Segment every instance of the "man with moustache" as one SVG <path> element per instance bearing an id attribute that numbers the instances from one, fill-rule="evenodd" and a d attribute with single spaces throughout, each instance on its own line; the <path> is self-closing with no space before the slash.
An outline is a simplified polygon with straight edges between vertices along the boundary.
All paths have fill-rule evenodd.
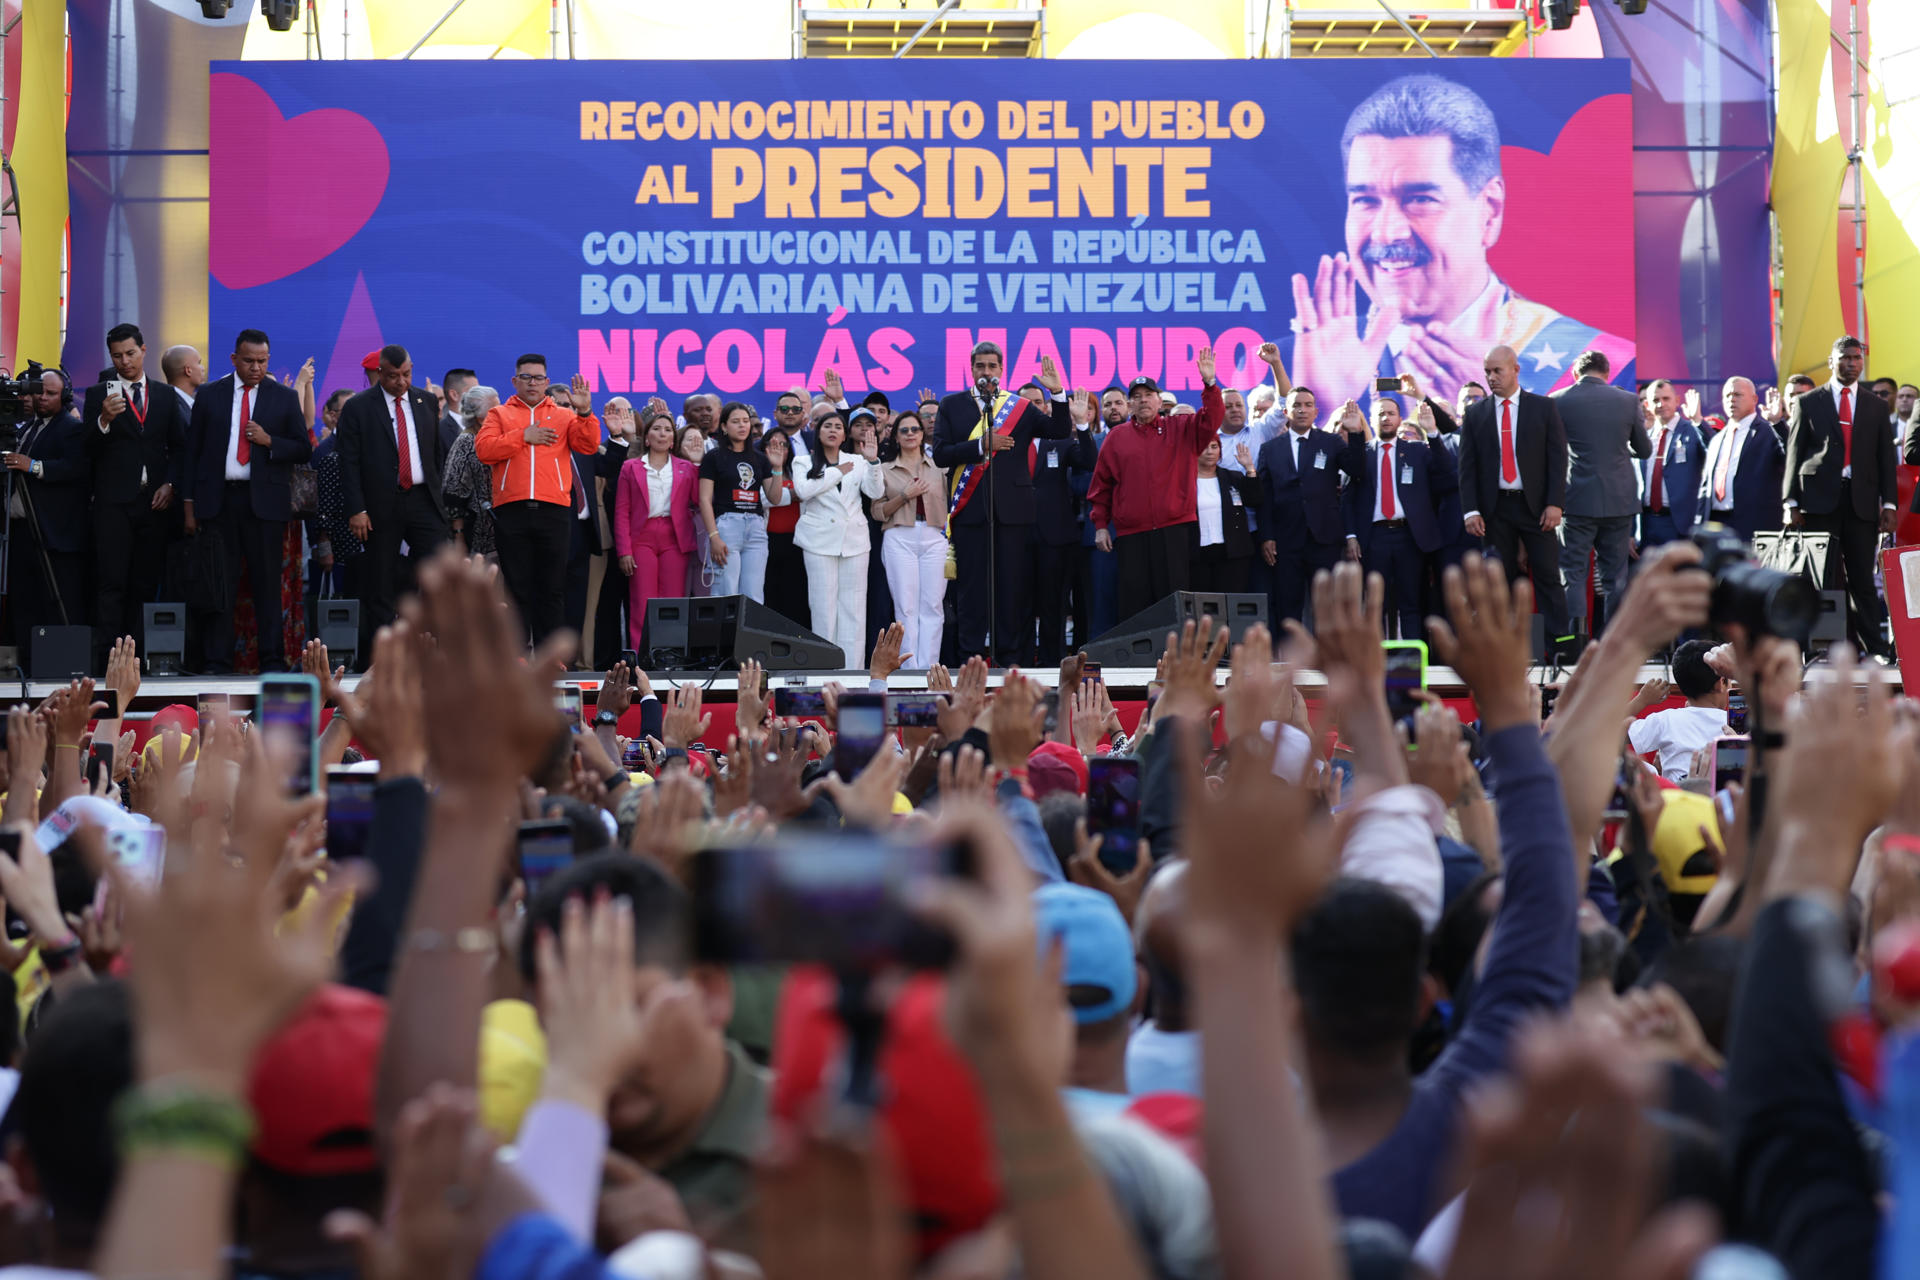
<path id="1" fill-rule="evenodd" d="M 1520 361 L 1520 389 L 1541 394 L 1572 381 L 1567 363 L 1575 353 L 1592 348 L 1608 355 L 1615 385 L 1633 386 L 1634 344 L 1519 296 L 1494 274 L 1486 256 L 1501 234 L 1507 203 L 1498 126 L 1486 103 L 1469 88 L 1434 74 L 1394 78 L 1356 107 L 1340 139 L 1346 186 L 1345 252 L 1320 258 L 1315 276 L 1293 275 L 1296 334 L 1288 364 L 1298 380 L 1315 388 L 1325 402 L 1368 398 L 1375 378 L 1413 371 L 1440 400 L 1451 400 L 1478 375 L 1484 353 L 1496 345 L 1512 348 Z"/>

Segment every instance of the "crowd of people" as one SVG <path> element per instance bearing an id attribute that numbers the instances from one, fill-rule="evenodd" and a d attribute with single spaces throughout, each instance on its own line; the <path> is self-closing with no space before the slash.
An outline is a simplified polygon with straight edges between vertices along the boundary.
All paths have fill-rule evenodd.
<path id="1" fill-rule="evenodd" d="M 7 1162 L 0 1176 L 0 1277 L 767 1277 L 771 1280 L 1128 1277 L 1873 1277 L 1917 1266 L 1915 958 L 1920 941 L 1920 710 L 1842 647 L 1805 680 L 1792 642 L 1735 628 L 1685 666 L 1690 712 L 1738 687 L 1757 720 L 1749 785 L 1722 788 L 1696 758 L 1675 782 L 1640 763 L 1625 724 L 1667 691 L 1633 687 L 1649 657 L 1709 621 L 1713 581 L 1687 542 L 1654 550 L 1547 711 L 1531 670 L 1531 586 L 1471 552 L 1447 571 L 1429 635 L 1472 694 L 1468 723 L 1436 699 L 1396 724 L 1383 681 L 1387 582 L 1343 563 L 1311 583 L 1317 634 L 1252 627 L 1235 646 L 1205 620 L 1169 634 L 1146 713 L 1127 727 L 1076 654 L 1060 665 L 1061 718 L 1047 727 L 1039 682 L 1013 671 L 991 691 L 984 658 L 933 672 L 938 725 L 903 728 L 857 769 L 839 758 L 845 689 L 806 722 L 771 715 L 763 673 L 748 663 L 723 752 L 697 684 L 661 690 L 622 663 L 597 688 L 597 715 L 572 728 L 554 704 L 573 640 L 557 635 L 525 661 L 524 628 L 491 565 L 443 548 L 375 640 L 372 668 L 350 692 L 317 643 L 301 654 L 334 709 L 316 742 L 291 744 L 216 707 L 167 709 L 141 746 L 84 681 L 6 715 L 0 875 L 10 928 L 0 962 L 22 1016 L 0 1023 Z M 1124 763 L 1139 775 L 1137 841 L 1116 861 L 1087 779 Z M 373 784 L 350 858 L 333 792 L 358 776 Z M 104 683 L 125 707 L 140 691 L 138 654 L 119 642 Z M 882 687 L 902 659 L 902 625 L 881 632 L 868 678 Z M 300 745 L 327 765 L 318 794 L 288 786 Z M 126 857 L 144 832 L 164 832 L 163 862 Z M 560 855 L 525 843 L 528 822 L 562 831 Z M 1326 679 L 1311 708 L 1294 681 L 1309 666 Z"/>
<path id="2" fill-rule="evenodd" d="M 1259 349 L 1273 379 L 1247 393 L 1218 384 L 1210 350 L 1179 381 L 1200 386 L 1195 406 L 1144 376 L 1097 393 L 1068 389 L 1049 358 L 1016 394 L 1003 389 L 1005 354 L 988 341 L 972 352 L 973 388 L 900 406 L 879 390 L 852 405 L 836 372 L 761 407 L 708 394 L 638 405 L 553 376 L 539 353 L 516 360 L 505 398 L 464 367 L 417 387 L 409 352 L 394 344 L 365 356 L 365 388 L 334 390 L 317 403 L 313 361 L 278 382 L 266 333 L 238 334 L 230 374 L 208 382 L 197 350 L 175 346 L 152 377 L 139 328 L 121 324 L 107 335 L 112 365 L 78 402 L 67 374 L 50 370 L 13 454 L 8 634 L 18 643 L 45 622 L 90 623 L 97 672 L 117 636 L 140 634 L 142 605 L 162 599 L 189 603 L 188 671 L 277 670 L 294 664 L 312 602 L 341 596 L 361 601 L 360 666 L 418 564 L 446 542 L 495 560 L 536 644 L 563 625 L 581 634 L 581 665 L 602 670 L 625 651 L 647 663 L 649 600 L 737 594 L 764 604 L 843 650 L 848 670 L 864 665 L 877 630 L 898 620 L 916 669 L 983 654 L 996 666 L 1051 664 L 1178 590 L 1260 594 L 1274 623 L 1307 618 L 1312 574 L 1353 559 L 1388 582 L 1388 634 L 1417 640 L 1440 598 L 1440 573 L 1470 549 L 1490 551 L 1533 584 L 1548 641 L 1572 653 L 1600 630 L 1636 559 L 1713 519 L 1742 535 L 1794 528 L 1826 535 L 1825 586 L 1848 591 L 1850 637 L 1864 653 L 1890 657 L 1874 553 L 1895 524 L 1897 460 L 1920 460 L 1913 386 L 1864 378 L 1865 348 L 1852 337 L 1836 341 L 1826 385 L 1796 374 L 1782 393 L 1729 378 L 1716 415 L 1660 379 L 1637 397 L 1616 387 L 1604 352 L 1576 356 L 1570 384 L 1547 396 L 1523 389 L 1515 350 L 1497 346 L 1450 406 L 1429 397 L 1411 372 L 1359 403 L 1324 405 L 1289 377 L 1277 344 Z"/>

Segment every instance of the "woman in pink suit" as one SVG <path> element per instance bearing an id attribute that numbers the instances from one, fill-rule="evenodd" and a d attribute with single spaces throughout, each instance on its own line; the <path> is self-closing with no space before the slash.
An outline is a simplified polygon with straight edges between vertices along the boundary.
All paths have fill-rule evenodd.
<path id="1" fill-rule="evenodd" d="M 673 454 L 674 423 L 669 415 L 656 414 L 645 426 L 641 453 L 626 460 L 619 475 L 612 532 L 621 571 L 630 577 L 630 634 L 632 647 L 640 651 L 647 604 L 651 598 L 680 595 L 683 591 L 690 557 L 696 546 L 695 521 L 699 495 L 698 470 L 694 463 Z"/>

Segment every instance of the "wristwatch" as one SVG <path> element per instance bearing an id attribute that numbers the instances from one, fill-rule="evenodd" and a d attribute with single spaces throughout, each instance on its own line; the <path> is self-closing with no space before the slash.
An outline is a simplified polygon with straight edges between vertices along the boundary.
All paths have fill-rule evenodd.
<path id="1" fill-rule="evenodd" d="M 618 718 L 611 710 L 598 710 L 592 721 L 593 727 L 615 727 L 618 723 Z"/>

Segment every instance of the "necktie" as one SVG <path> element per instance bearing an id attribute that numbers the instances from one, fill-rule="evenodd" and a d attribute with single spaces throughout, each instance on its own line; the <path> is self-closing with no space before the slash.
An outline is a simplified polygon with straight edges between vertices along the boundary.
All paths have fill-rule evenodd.
<path id="1" fill-rule="evenodd" d="M 396 396 L 393 400 L 398 462 L 398 483 L 401 490 L 411 489 L 413 482 L 411 475 L 412 465 L 409 435 L 400 398 Z"/>
<path id="2" fill-rule="evenodd" d="M 250 464 L 251 443 L 247 433 L 247 425 L 251 418 L 251 389 L 242 387 L 241 418 L 240 434 L 236 449 L 236 462 L 243 467 Z"/>
<path id="3" fill-rule="evenodd" d="M 1291 451 L 1293 468 L 1297 475 L 1300 468 L 1300 452 L 1303 436 L 1297 432 L 1291 432 Z"/>
<path id="4" fill-rule="evenodd" d="M 1655 512 L 1663 512 L 1666 506 L 1664 497 L 1663 478 L 1663 465 L 1667 436 L 1670 428 L 1662 427 L 1659 431 L 1654 452 L 1648 498 L 1648 506 Z"/>
<path id="5" fill-rule="evenodd" d="M 143 385 L 136 383 L 131 389 L 131 403 L 136 416 L 143 418 L 144 413 L 143 398 Z"/>
<path id="6" fill-rule="evenodd" d="M 1842 386 L 1839 413 L 1844 445 L 1843 464 L 1850 463 L 1853 422 L 1853 413 L 1850 387 Z"/>
<path id="7" fill-rule="evenodd" d="M 1735 452 L 1737 428 L 1730 427 L 1724 434 L 1723 448 L 1715 469 L 1714 482 L 1714 502 L 1723 504 L 1727 501 L 1729 476 L 1731 468 L 1731 461 Z"/>
<path id="8" fill-rule="evenodd" d="M 1380 476 L 1380 492 L 1382 519 L 1391 520 L 1396 518 L 1395 490 L 1392 460 L 1392 443 L 1387 441 L 1380 446 L 1381 471 Z"/>
<path id="9" fill-rule="evenodd" d="M 1511 418 L 1511 400 L 1501 399 L 1501 424 L 1500 428 L 1502 479 L 1503 484 L 1512 485 L 1518 482 L 1518 473 L 1514 442 L 1513 426 Z"/>

